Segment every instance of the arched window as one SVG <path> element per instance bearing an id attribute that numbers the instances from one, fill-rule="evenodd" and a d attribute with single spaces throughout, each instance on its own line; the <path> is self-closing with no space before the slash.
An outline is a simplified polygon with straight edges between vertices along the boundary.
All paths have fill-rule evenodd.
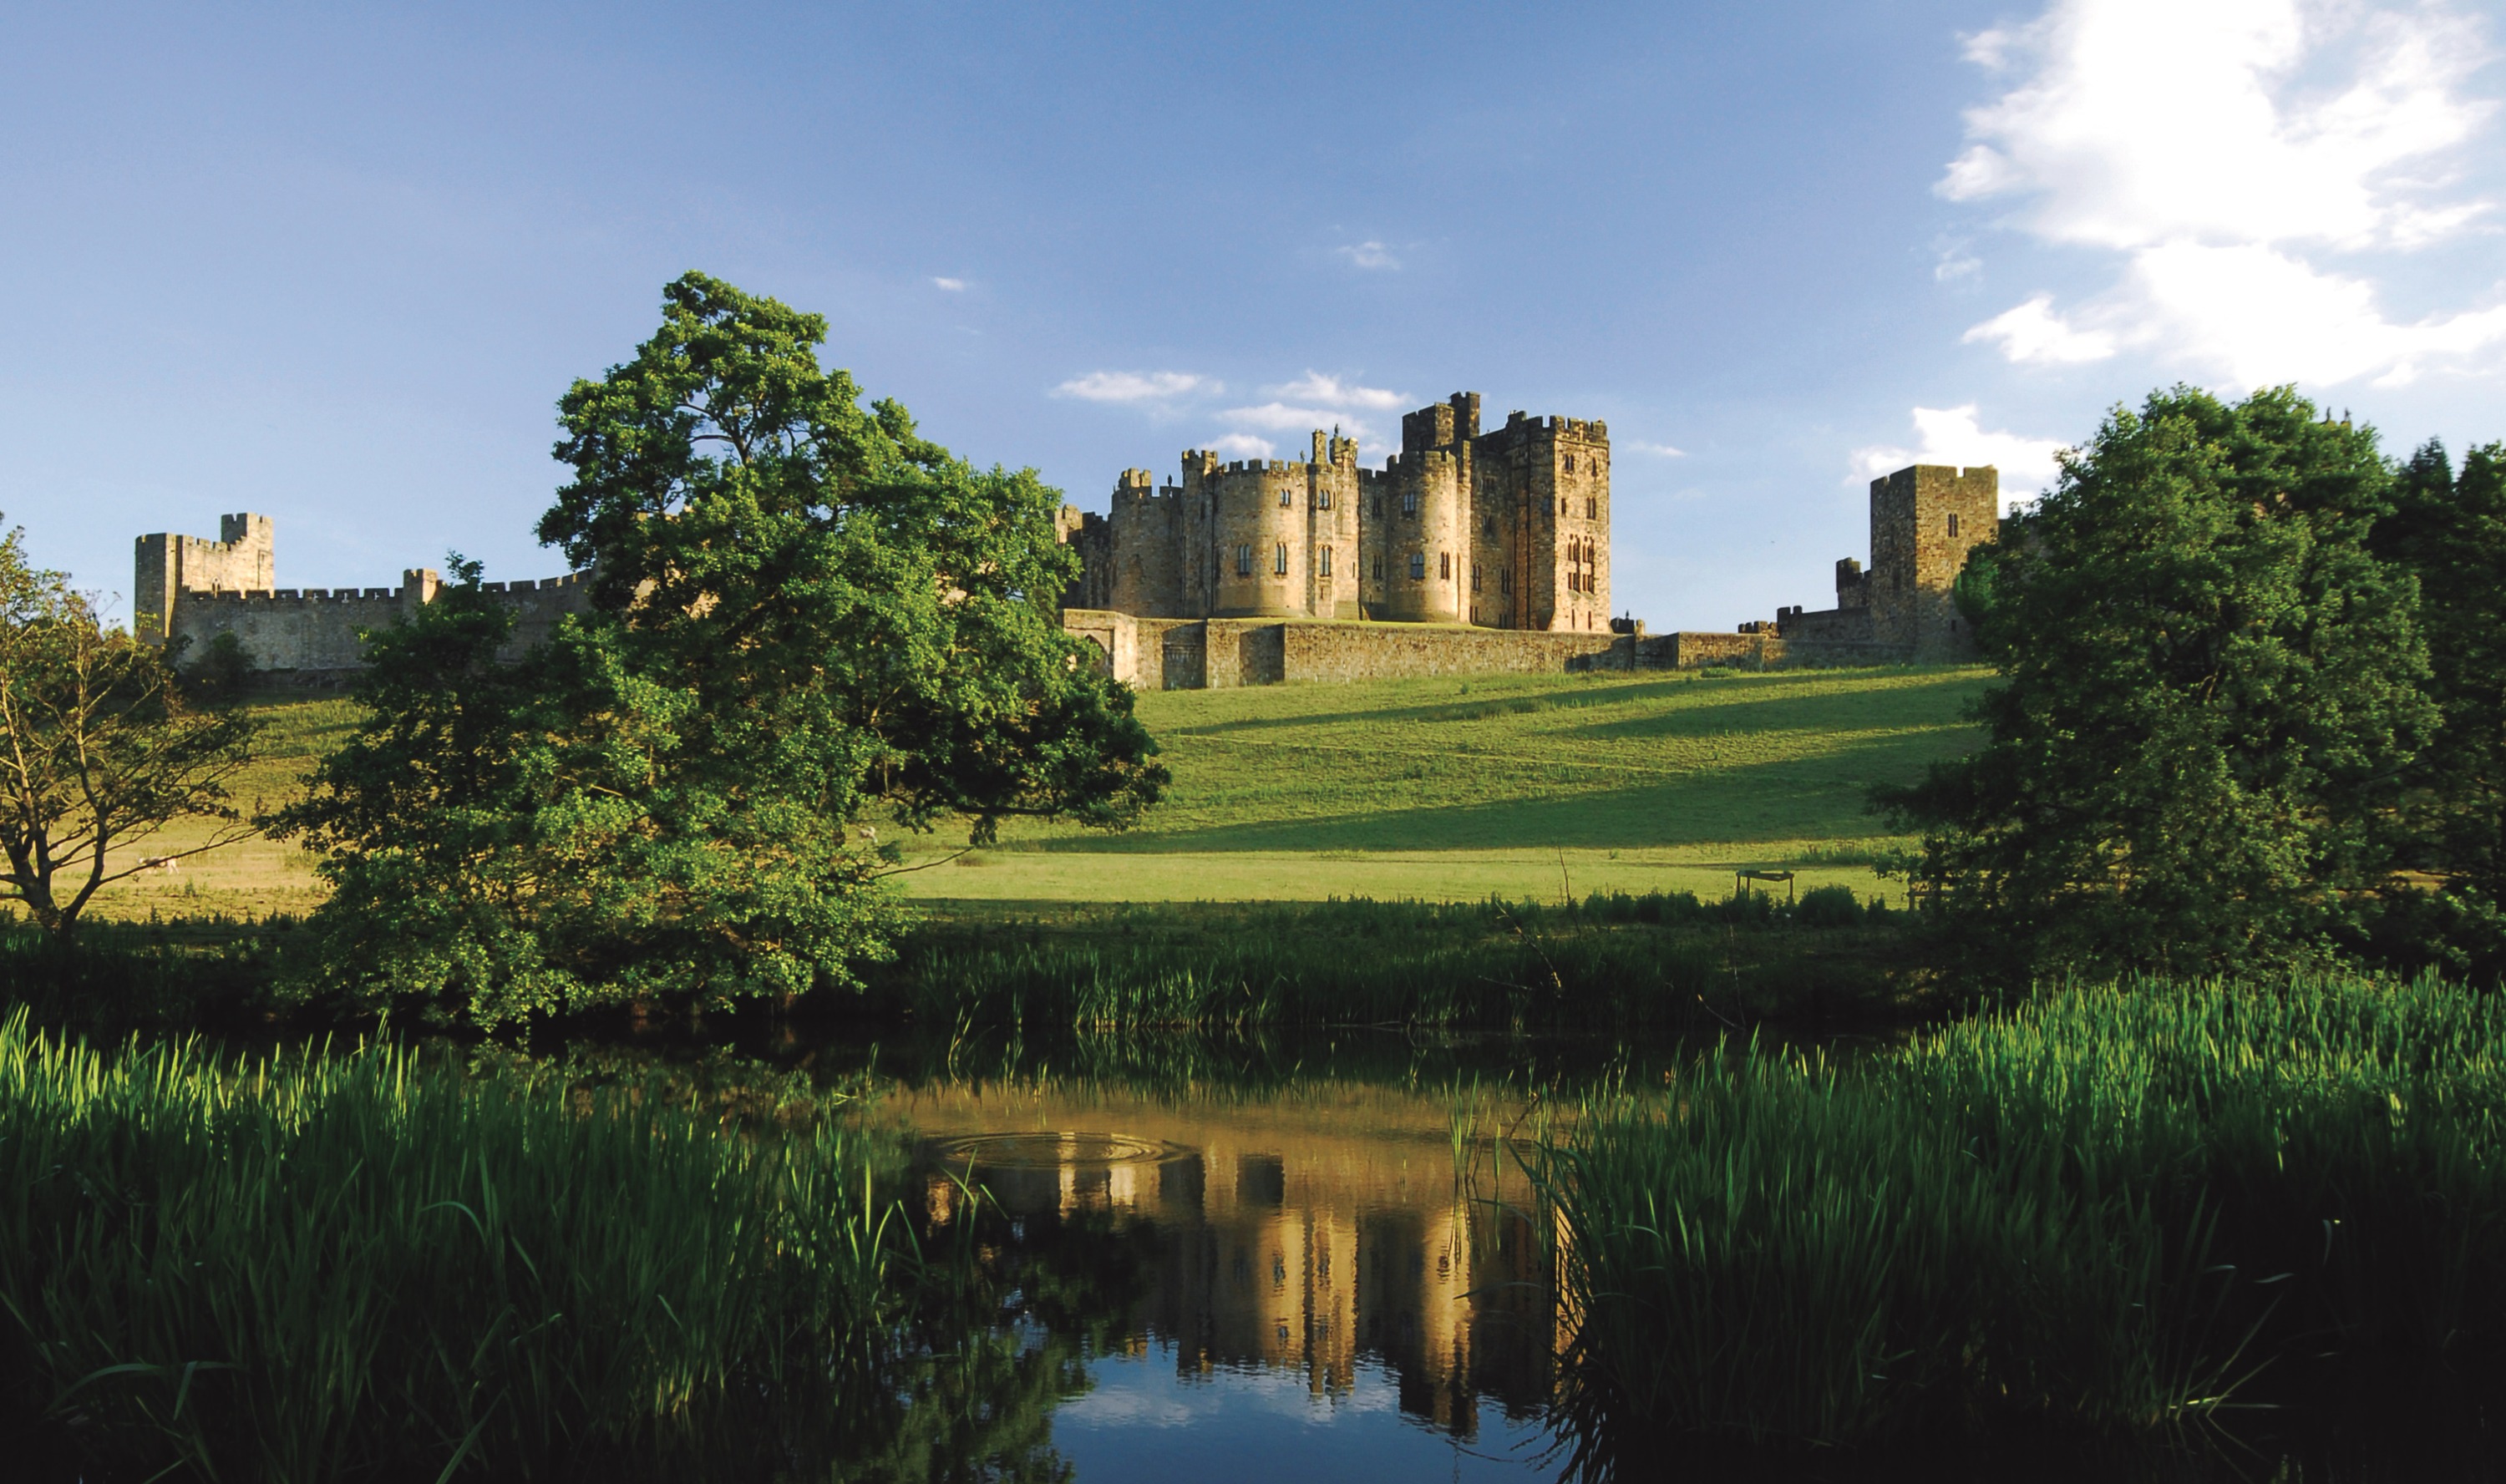
<path id="1" fill-rule="evenodd" d="M 1235 552 L 1236 569 L 1238 577 L 1249 577 L 1252 570 L 1251 547 L 1247 544 L 1239 544 Z"/>
<path id="2" fill-rule="evenodd" d="M 1275 575 L 1284 577 L 1289 569 L 1289 554 L 1286 543 L 1277 543 L 1274 549 L 1273 570 Z"/>
<path id="3" fill-rule="evenodd" d="M 1279 490 L 1278 505 L 1283 509 L 1292 507 L 1293 502 L 1292 491 L 1286 487 Z"/>
<path id="4" fill-rule="evenodd" d="M 1319 570 L 1321 575 L 1327 577 L 1333 575 L 1333 548 L 1329 546 L 1325 546 L 1320 548 L 1319 559 Z"/>
<path id="5" fill-rule="evenodd" d="M 1410 575 L 1413 581 L 1423 581 L 1425 577 L 1425 565 L 1423 552 L 1413 552 L 1410 559 Z"/>
<path id="6" fill-rule="evenodd" d="M 1317 508 L 1327 510 L 1332 508 L 1332 492 L 1326 488 L 1319 491 L 1317 498 Z"/>

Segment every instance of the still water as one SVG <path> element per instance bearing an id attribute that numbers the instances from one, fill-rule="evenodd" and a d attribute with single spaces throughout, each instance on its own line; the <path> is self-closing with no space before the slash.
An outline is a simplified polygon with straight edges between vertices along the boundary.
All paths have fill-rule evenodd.
<path id="1" fill-rule="evenodd" d="M 1255 1091 L 1195 1083 L 1146 1090 L 1099 1080 L 1046 1078 L 898 1083 L 880 1088 L 864 1121 L 910 1142 L 923 1229 L 938 1240 L 957 1221 L 982 1220 L 984 1259 L 1017 1276 L 1021 1320 L 1045 1336 L 1075 1327 L 1085 1332 L 1084 1383 L 1052 1413 L 1052 1448 L 1084 1478 L 1537 1479 L 1551 1477 L 1543 1419 L 1559 1333 L 1535 1198 L 1506 1141 L 1537 1113 L 1522 1093 L 1298 1078 Z"/>

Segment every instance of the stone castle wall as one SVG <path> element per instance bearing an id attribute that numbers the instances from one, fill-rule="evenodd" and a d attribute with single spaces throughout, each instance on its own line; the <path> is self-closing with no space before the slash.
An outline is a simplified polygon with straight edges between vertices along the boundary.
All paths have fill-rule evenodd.
<path id="1" fill-rule="evenodd" d="M 134 633 L 151 643 L 178 645 L 182 654 L 195 658 L 222 634 L 233 635 L 254 667 L 277 679 L 309 682 L 336 680 L 364 667 L 362 632 L 401 622 L 433 602 L 443 585 L 439 573 L 426 569 L 406 570 L 399 587 L 279 589 L 274 586 L 274 529 L 269 517 L 248 513 L 222 516 L 220 543 L 164 533 L 140 537 L 135 544 Z M 547 639 L 560 617 L 589 610 L 589 590 L 581 573 L 544 580 L 482 583 L 482 590 L 507 605 L 517 618 L 513 636 L 500 654 L 507 659 Z"/>
<path id="2" fill-rule="evenodd" d="M 1631 633 L 1498 630 L 1473 626 L 1311 620 L 1143 618 L 1116 612 L 1072 610 L 1063 613 L 1065 630 L 1097 646 L 1107 674 L 1142 689 L 1220 689 L 1289 682 L 1319 683 L 1506 673 L 1676 669 L 1726 666 L 1751 669 L 1902 662 L 1908 656 L 1892 647 L 1862 643 L 1789 642 L 1772 633 L 1679 633 L 1652 636 Z"/>
<path id="3" fill-rule="evenodd" d="M 1464 393 L 1403 417 L 1403 445 L 1380 473 L 1359 467 L 1356 442 L 1316 430 L 1307 458 L 1222 462 L 1209 450 L 1186 451 L 1179 481 L 1157 488 L 1146 470 L 1125 470 L 1115 488 L 1111 512 L 1101 519 L 1066 510 L 1058 520 L 1063 539 L 1081 553 L 1084 572 L 1064 599 L 1071 610 L 1110 609 L 1142 618 L 1377 619 L 1522 630 L 1609 632 L 1609 454 L 1606 423 L 1514 412 L 1503 427 L 1483 434 L 1478 394 Z"/>

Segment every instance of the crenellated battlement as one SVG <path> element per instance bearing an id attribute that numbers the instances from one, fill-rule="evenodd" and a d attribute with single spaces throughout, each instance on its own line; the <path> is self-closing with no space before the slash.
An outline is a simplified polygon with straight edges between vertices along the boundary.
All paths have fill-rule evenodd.
<path id="1" fill-rule="evenodd" d="M 363 667 L 365 633 L 399 622 L 437 599 L 444 587 L 440 574 L 430 569 L 407 569 L 398 587 L 278 588 L 274 585 L 273 524 L 268 516 L 247 513 L 222 516 L 220 542 L 161 533 L 136 539 L 133 632 L 150 643 L 178 645 L 196 654 L 222 635 L 233 635 L 255 667 L 264 671 L 330 676 Z M 480 591 L 509 605 L 516 618 L 509 657 L 545 639 L 560 617 L 589 610 L 588 574 L 577 573 L 543 579 L 482 583 Z"/>
<path id="2" fill-rule="evenodd" d="M 1379 470 L 1360 466 L 1358 442 L 1336 430 L 1315 429 L 1299 456 L 1223 460 L 1215 449 L 1186 449 L 1181 481 L 1153 496 L 1146 473 L 1128 469 L 1117 479 L 1111 516 L 1101 530 L 1067 512 L 1056 525 L 1083 561 L 1067 606 L 1159 618 L 1291 617 L 1409 620 L 1606 633 L 1609 615 L 1607 429 L 1602 421 L 1513 412 L 1504 427 L 1482 432 L 1480 394 L 1463 392 L 1402 416 L 1400 444 Z"/>

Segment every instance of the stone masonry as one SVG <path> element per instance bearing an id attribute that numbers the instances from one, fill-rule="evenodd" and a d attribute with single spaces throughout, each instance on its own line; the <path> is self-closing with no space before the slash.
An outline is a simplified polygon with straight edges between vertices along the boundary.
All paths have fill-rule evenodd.
<path id="1" fill-rule="evenodd" d="M 1361 619 L 1604 635 L 1609 634 L 1609 448 L 1605 422 L 1513 413 L 1499 429 L 1482 433 L 1478 393 L 1459 394 L 1403 417 L 1403 446 L 1380 473 L 1359 466 L 1356 441 L 1315 430 L 1307 459 L 1227 462 L 1206 449 L 1184 452 L 1180 482 L 1158 487 L 1145 469 L 1122 473 L 1106 518 L 1064 509 L 1060 532 L 1083 557 L 1083 574 L 1064 600 L 1066 608 L 1152 618 Z"/>
<path id="2" fill-rule="evenodd" d="M 1788 642 L 1861 645 L 1903 658 L 1937 661 L 1973 655 L 1973 636 L 1956 613 L 1951 590 L 1972 548 L 1998 539 L 1997 471 L 1989 466 L 1963 469 L 1918 464 L 1873 481 L 1870 487 L 1871 567 L 1846 557 L 1836 564 L 1837 607 L 1827 610 L 1780 609 L 1772 625 L 1744 625 L 1744 632 L 1767 627 Z"/>
<path id="3" fill-rule="evenodd" d="M 142 536 L 135 542 L 133 632 L 151 644 L 176 643 L 195 657 L 220 633 L 233 634 L 254 667 L 286 681 L 324 682 L 343 677 L 363 666 L 362 631 L 390 626 L 432 603 L 443 584 L 439 573 L 428 569 L 406 570 L 398 588 L 275 589 L 273 522 L 265 515 L 243 513 L 221 516 L 221 541 L 166 534 Z M 588 610 L 588 589 L 579 573 L 536 582 L 486 583 L 482 589 L 514 609 L 517 620 L 507 657 L 546 639 L 560 616 Z"/>

